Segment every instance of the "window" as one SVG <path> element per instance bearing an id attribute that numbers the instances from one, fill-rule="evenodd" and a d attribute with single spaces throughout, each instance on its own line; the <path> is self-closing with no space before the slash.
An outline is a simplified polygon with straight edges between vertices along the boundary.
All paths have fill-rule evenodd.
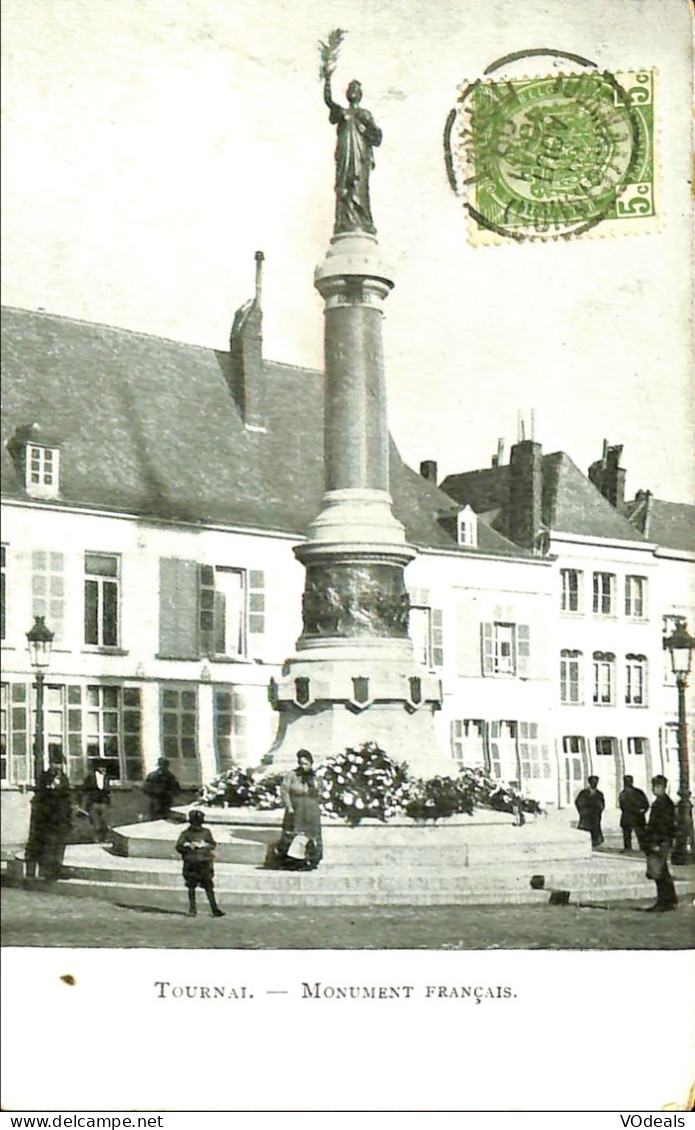
<path id="1" fill-rule="evenodd" d="M 513 721 L 493 721 L 490 725 L 489 748 L 489 771 L 495 778 L 519 784 L 518 754 L 517 749 L 517 724 Z"/>
<path id="2" fill-rule="evenodd" d="M 86 644 L 107 647 L 118 647 L 119 564 L 119 559 L 117 555 L 96 553 L 85 553 L 85 605 L 84 620 Z"/>
<path id="3" fill-rule="evenodd" d="M 625 702 L 629 705 L 638 706 L 647 706 L 647 661 L 645 656 L 628 654 L 626 660 Z"/>
<path id="4" fill-rule="evenodd" d="M 530 661 L 530 648 L 531 642 L 529 625 L 498 622 L 481 624 L 481 641 L 482 671 L 484 675 L 505 676 L 516 675 L 522 678 L 527 677 Z"/>
<path id="5" fill-rule="evenodd" d="M 139 688 L 95 685 L 86 687 L 85 736 L 88 764 L 96 759 L 107 760 L 110 779 L 117 781 L 136 781 L 142 779 L 143 769 L 141 731 L 141 705 Z M 77 719 L 69 722 L 69 728 L 76 728 Z"/>
<path id="6" fill-rule="evenodd" d="M 609 616 L 614 615 L 615 609 L 615 584 L 616 578 L 614 574 L 603 572 L 593 573 L 593 610 L 595 614 Z"/>
<path id="7" fill-rule="evenodd" d="M 562 790 L 561 794 L 563 803 L 567 805 L 572 805 L 577 793 L 581 789 L 586 770 L 586 745 L 584 737 L 575 735 L 562 737 L 563 757 L 563 770 L 561 786 Z"/>
<path id="8" fill-rule="evenodd" d="M 627 742 L 629 755 L 641 757 L 648 755 L 648 739 L 643 737 L 628 737 Z"/>
<path id="9" fill-rule="evenodd" d="M 662 728 L 661 735 L 661 744 L 663 767 L 663 771 L 666 775 L 670 772 L 675 773 L 679 764 L 679 736 L 677 724 L 672 723 L 668 723 Z"/>
<path id="10" fill-rule="evenodd" d="M 59 448 L 30 444 L 26 445 L 25 484 L 29 493 L 49 495 L 57 494 L 59 482 Z"/>
<path id="11" fill-rule="evenodd" d="M 615 701 L 615 657 L 613 653 L 595 652 L 593 656 L 593 674 L 594 678 L 593 689 L 593 703 L 597 705 L 613 705 Z"/>
<path id="12" fill-rule="evenodd" d="M 248 706 L 247 697 L 243 690 L 232 687 L 215 691 L 214 700 L 216 763 L 218 772 L 222 772 L 245 760 L 247 751 L 247 714 Z"/>
<path id="13" fill-rule="evenodd" d="M 201 655 L 234 658 L 247 656 L 265 630 L 265 573 L 260 570 L 248 570 L 199 564 L 194 561 L 162 557 L 160 562 L 159 607 L 159 656 L 174 659 L 192 659 Z"/>
<path id="14" fill-rule="evenodd" d="M 409 633 L 413 642 L 415 661 L 428 668 L 443 666 L 443 617 L 442 610 L 415 605 L 411 605 L 409 615 Z M 422 597 L 423 591 L 417 594 Z"/>
<path id="15" fill-rule="evenodd" d="M 54 642 L 60 642 L 63 637 L 64 613 L 64 554 L 34 549 L 32 553 L 32 616 L 43 615 L 47 625 L 54 634 Z"/>
<path id="16" fill-rule="evenodd" d="M 2 688 L 2 780 L 12 784 L 25 784 L 30 781 L 31 775 L 28 755 L 29 751 L 27 707 L 27 686 L 23 683 L 3 683 Z"/>
<path id="17" fill-rule="evenodd" d="M 564 612 L 580 612 L 582 609 L 582 586 L 583 574 L 580 570 L 568 568 L 561 570 L 561 582 L 562 586 L 561 595 L 561 610 Z"/>
<path id="18" fill-rule="evenodd" d="M 625 578 L 625 616 L 634 619 L 645 619 L 647 614 L 647 579 L 643 577 L 630 575 Z"/>
<path id="19" fill-rule="evenodd" d="M 200 629 L 203 652 L 214 655 L 243 656 L 246 651 L 246 628 L 244 574 L 239 570 L 202 565 L 200 569 Z"/>
<path id="20" fill-rule="evenodd" d="M 172 760 L 195 761 L 197 757 L 197 691 L 192 689 L 161 687 L 162 741 L 163 756 Z"/>
<path id="21" fill-rule="evenodd" d="M 595 740 L 595 748 L 597 756 L 607 756 L 612 757 L 617 749 L 617 740 L 612 737 L 597 737 Z"/>
<path id="22" fill-rule="evenodd" d="M 6 553 L 7 547 L 3 544 L 0 548 L 0 639 L 4 640 L 6 637 Z"/>
<path id="23" fill-rule="evenodd" d="M 552 776 L 548 745 L 540 740 L 538 723 L 520 721 L 519 726 L 519 758 L 522 784 L 531 780 L 548 779 Z"/>
<path id="24" fill-rule="evenodd" d="M 467 506 L 457 513 L 457 541 L 459 545 L 477 546 L 477 517 L 473 510 Z"/>
<path id="25" fill-rule="evenodd" d="M 567 755 L 578 755 L 583 756 L 585 751 L 585 739 L 581 736 L 566 736 L 562 738 L 563 744 L 563 752 Z"/>
<path id="26" fill-rule="evenodd" d="M 562 704 L 579 704 L 583 702 L 582 655 L 580 651 L 564 649 L 561 653 L 560 678 L 560 696 Z"/>
<path id="27" fill-rule="evenodd" d="M 481 720 L 452 720 L 451 727 L 451 746 L 453 757 L 459 765 L 485 765 L 485 723 Z"/>

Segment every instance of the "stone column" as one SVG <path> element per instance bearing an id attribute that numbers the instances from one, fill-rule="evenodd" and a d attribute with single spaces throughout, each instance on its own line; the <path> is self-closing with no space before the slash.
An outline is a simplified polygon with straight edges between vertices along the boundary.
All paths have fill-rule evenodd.
<path id="1" fill-rule="evenodd" d="M 440 681 L 415 663 L 408 627 L 408 598 L 403 569 L 417 554 L 406 542 L 404 528 L 392 513 L 389 489 L 389 445 L 381 332 L 382 304 L 394 285 L 380 258 L 376 237 L 362 231 L 334 234 L 326 258 L 316 272 L 315 284 L 325 302 L 325 460 L 326 490 L 318 517 L 309 525 L 308 540 L 294 551 L 306 569 L 302 634 L 280 680 L 271 684 L 272 700 L 281 717 L 273 754 L 273 771 L 294 764 L 298 748 L 309 748 L 318 762 L 367 740 L 376 742 L 394 759 L 407 761 L 412 771 L 426 775 L 451 771 L 454 762 L 436 747 L 432 713 L 442 705 Z"/>

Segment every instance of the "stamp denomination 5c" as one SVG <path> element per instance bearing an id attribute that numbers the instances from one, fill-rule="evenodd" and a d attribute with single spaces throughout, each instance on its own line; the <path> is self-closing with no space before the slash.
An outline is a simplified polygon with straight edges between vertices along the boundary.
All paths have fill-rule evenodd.
<path id="1" fill-rule="evenodd" d="M 459 194 L 470 217 L 469 238 L 474 245 L 555 238 L 572 238 L 593 232 L 602 235 L 652 230 L 657 220 L 654 147 L 654 73 L 647 70 L 612 74 L 589 68 L 579 73 L 529 78 L 498 78 L 465 85 L 446 128 L 447 168 L 452 186 Z"/>

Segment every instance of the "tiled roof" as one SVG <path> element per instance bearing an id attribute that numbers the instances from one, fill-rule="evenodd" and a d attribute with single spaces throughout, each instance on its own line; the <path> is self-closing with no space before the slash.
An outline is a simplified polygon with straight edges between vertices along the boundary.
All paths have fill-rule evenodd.
<path id="1" fill-rule="evenodd" d="M 665 548 L 695 553 L 695 506 L 683 503 L 670 502 L 656 499 L 643 493 L 627 504 L 626 510 L 631 522 L 644 533 L 648 540 L 652 541 Z"/>
<path id="2" fill-rule="evenodd" d="M 16 309 L 2 310 L 3 348 L 2 477 L 4 495 L 27 497 L 5 444 L 19 426 L 34 423 L 61 441 L 60 502 L 170 519 L 260 528 L 302 535 L 318 510 L 323 491 L 323 377 L 317 372 L 266 361 L 266 432 L 247 430 L 229 388 L 230 354 L 110 327 Z M 404 464 L 391 441 L 390 458 L 394 512 L 405 526 L 408 539 L 417 545 L 463 552 L 435 519 L 451 509 L 451 499 Z M 506 539 L 483 523 L 479 524 L 479 551 L 519 554 Z"/>
<path id="3" fill-rule="evenodd" d="M 564 452 L 545 455 L 542 460 L 542 519 L 547 528 L 554 532 L 617 540 L 646 541 L 643 535 L 618 511 L 610 504 Z M 442 490 L 461 504 L 469 503 L 477 513 L 487 514 L 494 513 L 493 526 L 502 531 L 505 527 L 505 509 L 508 503 L 510 466 L 506 465 L 450 476 L 441 484 Z"/>

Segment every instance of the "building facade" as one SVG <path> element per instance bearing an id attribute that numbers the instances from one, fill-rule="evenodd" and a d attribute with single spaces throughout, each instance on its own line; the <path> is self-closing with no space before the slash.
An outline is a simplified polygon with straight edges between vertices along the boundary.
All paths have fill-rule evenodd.
<path id="1" fill-rule="evenodd" d="M 44 747 L 63 751 L 71 780 L 79 783 L 96 756 L 106 758 L 115 788 L 134 788 L 163 755 L 183 785 L 198 785 L 232 765 L 257 766 L 272 749 L 278 720 L 268 693 L 301 632 L 304 571 L 292 552 L 318 510 L 324 487 L 321 375 L 263 360 L 260 290 L 236 315 L 229 351 L 222 353 L 28 311 L 4 311 L 2 599 L 2 784 L 4 800 L 31 786 L 36 703 L 25 633 L 40 614 L 55 635 L 45 694 Z M 394 511 L 419 554 L 405 572 L 410 598 L 409 629 L 421 667 L 441 680 L 443 707 L 436 717 L 437 740 L 453 766 L 481 765 L 549 805 L 568 806 L 591 770 L 599 774 L 609 803 L 615 803 L 622 774 L 630 771 L 641 786 L 661 767 L 675 781 L 675 690 L 664 671 L 663 626 L 685 616 L 693 626 L 692 554 L 683 531 L 684 513 L 668 516 L 653 502 L 649 530 L 643 507 L 618 507 L 564 455 L 543 456 L 538 445 L 521 442 L 508 464 L 449 478 L 439 490 L 432 462 L 418 474 L 406 467 L 391 444 L 390 472 Z"/>

